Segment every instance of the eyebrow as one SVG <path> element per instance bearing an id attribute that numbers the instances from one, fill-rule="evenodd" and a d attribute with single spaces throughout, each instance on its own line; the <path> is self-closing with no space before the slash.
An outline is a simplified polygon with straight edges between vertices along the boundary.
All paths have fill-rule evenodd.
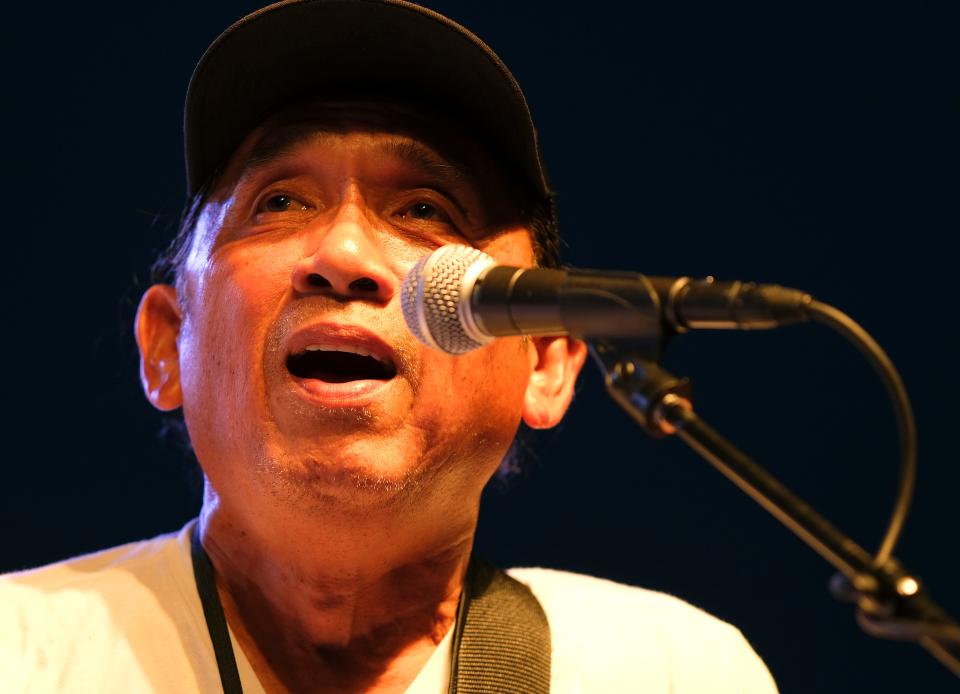
<path id="1" fill-rule="evenodd" d="M 442 157 L 431 148 L 415 140 L 399 135 L 397 138 L 378 143 L 377 147 L 385 156 L 394 157 L 406 163 L 429 178 L 443 184 L 457 186 L 476 183 L 461 162 L 454 158 Z M 276 130 L 256 143 L 246 161 L 241 176 L 249 175 L 268 166 L 276 160 L 291 153 L 298 145 L 310 138 L 328 136 L 340 131 L 334 128 L 326 128 L 315 123 L 292 124 Z"/>
<path id="2" fill-rule="evenodd" d="M 316 126 L 305 123 L 288 126 L 275 130 L 257 141 L 246 161 L 243 168 L 243 174 L 251 173 L 267 165 L 276 159 L 288 154 L 299 144 L 313 135 L 321 134 L 326 131 Z"/>
<path id="3" fill-rule="evenodd" d="M 436 179 L 456 184 L 472 181 L 465 168 L 457 161 L 441 157 L 430 148 L 414 140 L 403 139 L 405 140 L 389 140 L 381 145 L 386 154 L 393 156 Z"/>

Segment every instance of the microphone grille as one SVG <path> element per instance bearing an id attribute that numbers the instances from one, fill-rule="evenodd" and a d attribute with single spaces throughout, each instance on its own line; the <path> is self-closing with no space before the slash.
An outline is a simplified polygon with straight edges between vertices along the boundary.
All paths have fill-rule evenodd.
<path id="1" fill-rule="evenodd" d="M 447 245 L 420 259 L 405 278 L 401 291 L 401 302 L 404 318 L 411 332 L 423 343 L 451 354 L 462 354 L 485 344 L 467 334 L 464 327 L 463 311 L 468 309 L 463 303 L 469 301 L 469 293 L 464 285 L 464 279 L 469 271 L 475 277 L 478 266 L 485 267 L 495 264 L 493 258 L 477 249 L 460 245 Z"/>

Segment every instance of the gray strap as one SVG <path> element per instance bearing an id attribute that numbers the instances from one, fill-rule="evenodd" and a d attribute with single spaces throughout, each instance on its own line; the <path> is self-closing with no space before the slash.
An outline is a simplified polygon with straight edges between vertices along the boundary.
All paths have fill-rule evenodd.
<path id="1" fill-rule="evenodd" d="M 450 692 L 454 694 L 544 694 L 550 691 L 551 643 L 549 626 L 545 613 L 536 598 L 526 586 L 479 559 L 472 558 L 464 585 L 465 598 L 461 600 L 452 650 Z"/>

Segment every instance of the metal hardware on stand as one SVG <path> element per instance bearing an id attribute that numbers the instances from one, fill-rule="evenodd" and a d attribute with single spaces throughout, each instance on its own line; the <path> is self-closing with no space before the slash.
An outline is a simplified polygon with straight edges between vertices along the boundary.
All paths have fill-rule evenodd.
<path id="1" fill-rule="evenodd" d="M 954 673 L 960 677 L 960 626 L 930 599 L 923 585 L 893 557 L 876 559 L 698 417 L 691 403 L 691 386 L 688 380 L 675 377 L 655 363 L 659 351 L 646 344 L 595 342 L 591 344 L 591 353 L 603 372 L 608 394 L 650 434 L 657 437 L 675 435 L 691 447 L 837 569 L 831 588 L 834 597 L 856 603 L 858 610 L 858 623 L 871 636 L 918 642 Z"/>

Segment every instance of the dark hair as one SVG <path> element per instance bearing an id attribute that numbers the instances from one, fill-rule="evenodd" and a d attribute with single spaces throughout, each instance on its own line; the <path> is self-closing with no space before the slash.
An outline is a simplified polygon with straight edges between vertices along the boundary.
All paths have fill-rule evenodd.
<path id="1" fill-rule="evenodd" d="M 168 246 L 158 254 L 152 265 L 150 278 L 152 283 L 167 283 L 175 285 L 180 290 L 179 283 L 186 258 L 189 251 L 199 215 L 207 199 L 219 174 L 203 185 L 195 195 L 189 198 L 181 212 L 176 234 Z"/>

